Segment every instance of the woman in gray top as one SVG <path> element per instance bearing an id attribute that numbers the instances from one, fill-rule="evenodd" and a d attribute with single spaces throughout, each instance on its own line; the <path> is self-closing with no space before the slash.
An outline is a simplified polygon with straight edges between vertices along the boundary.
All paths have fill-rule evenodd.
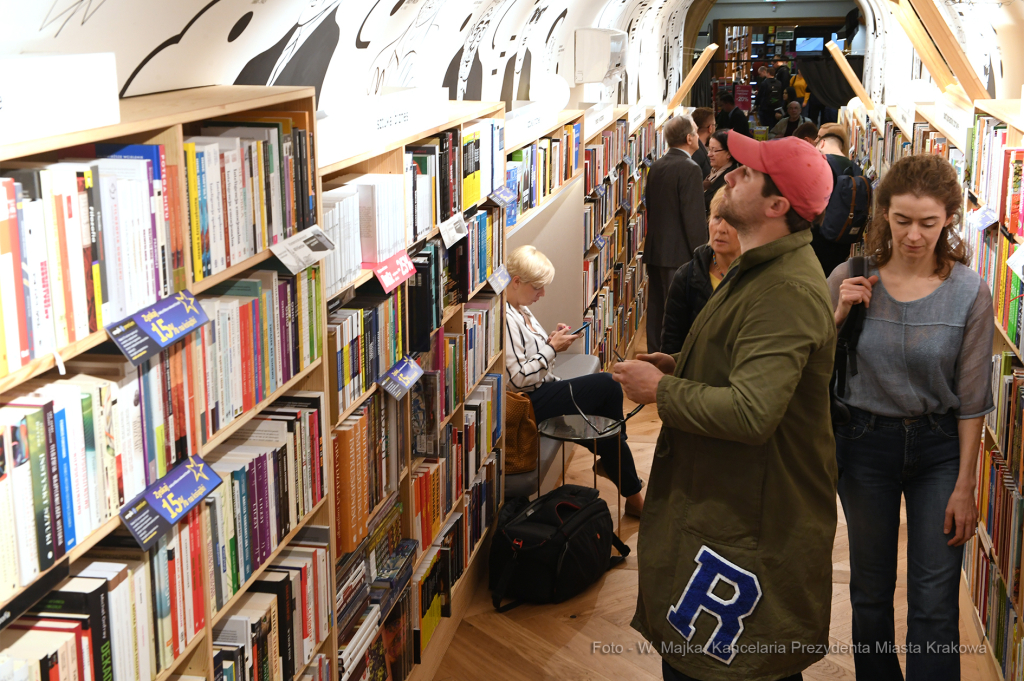
<path id="1" fill-rule="evenodd" d="M 977 530 L 976 469 L 984 415 L 994 409 L 990 380 L 993 327 L 992 295 L 987 285 L 969 266 L 968 251 L 953 229 L 961 215 L 962 192 L 950 163 L 931 155 L 906 157 L 893 165 L 877 190 L 874 221 L 867 235 L 868 277 L 849 278 L 849 263 L 838 266 L 829 278 L 837 327 L 842 325 L 854 304 L 863 303 L 867 309 L 856 352 L 857 375 L 848 375 L 844 401 L 851 414 L 849 421 L 835 426 L 840 496 L 848 524 L 855 665 L 858 679 L 881 681 L 903 678 L 895 647 L 893 598 L 896 579 L 901 496 L 906 498 L 908 619 L 906 679 L 960 679 L 958 596 L 963 545 Z"/>

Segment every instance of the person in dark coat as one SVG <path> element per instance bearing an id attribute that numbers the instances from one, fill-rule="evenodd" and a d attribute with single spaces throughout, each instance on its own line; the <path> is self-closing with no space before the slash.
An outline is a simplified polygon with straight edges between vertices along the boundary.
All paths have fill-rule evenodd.
<path id="1" fill-rule="evenodd" d="M 715 112 L 710 108 L 701 107 L 694 110 L 691 114 L 692 119 L 697 127 L 697 131 L 699 143 L 699 150 L 693 155 L 693 159 L 701 168 L 705 180 L 712 170 L 707 147 L 708 142 L 711 136 L 716 130 Z"/>
<path id="2" fill-rule="evenodd" d="M 648 352 L 656 351 L 660 343 L 666 296 L 673 276 L 677 268 L 689 261 L 696 246 L 706 242 L 708 237 L 701 170 L 691 157 L 699 147 L 696 127 L 691 117 L 683 115 L 674 117 L 665 124 L 665 139 L 670 149 L 650 167 L 645 193 L 648 227 L 644 249 L 649 281 L 648 287 L 647 334 Z"/>
<path id="3" fill-rule="evenodd" d="M 712 199 L 725 184 L 725 175 L 739 166 L 728 151 L 728 130 L 715 132 L 708 142 L 709 157 L 713 172 L 704 180 L 704 194 L 706 210 L 710 213 Z"/>
<path id="4" fill-rule="evenodd" d="M 746 136 L 751 136 L 749 127 L 749 123 L 746 112 L 735 105 L 734 94 L 725 92 L 718 96 L 721 110 L 716 119 L 716 126 L 718 130 L 727 130 L 732 129 Z"/>
<path id="5" fill-rule="evenodd" d="M 724 192 L 719 190 L 711 202 L 711 217 L 709 221 L 710 242 L 698 246 L 691 261 L 679 268 L 673 277 L 667 300 L 661 342 L 661 352 L 672 354 L 679 352 L 694 321 L 705 305 L 733 262 L 741 254 L 736 230 L 717 213 L 724 199 Z"/>

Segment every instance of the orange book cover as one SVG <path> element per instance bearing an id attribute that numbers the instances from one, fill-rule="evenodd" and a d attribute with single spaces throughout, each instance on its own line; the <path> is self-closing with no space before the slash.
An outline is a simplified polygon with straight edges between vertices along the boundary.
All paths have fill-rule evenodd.
<path id="1" fill-rule="evenodd" d="M 63 281 L 63 291 L 65 302 L 65 315 L 67 331 L 69 342 L 79 340 L 75 333 L 75 322 L 73 312 L 70 271 L 65 226 L 65 216 L 63 204 L 64 200 L 70 198 L 54 192 L 55 212 L 57 223 L 57 229 Z"/>

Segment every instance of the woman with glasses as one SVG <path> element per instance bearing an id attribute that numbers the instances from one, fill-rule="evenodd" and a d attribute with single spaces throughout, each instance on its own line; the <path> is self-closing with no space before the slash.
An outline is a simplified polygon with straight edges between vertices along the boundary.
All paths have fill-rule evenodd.
<path id="1" fill-rule="evenodd" d="M 708 153 L 712 171 L 704 181 L 703 185 L 704 189 L 705 209 L 710 212 L 712 199 L 721 188 L 725 186 L 725 175 L 741 165 L 735 161 L 728 150 L 728 130 L 723 130 L 714 133 L 708 140 Z"/>
<path id="2" fill-rule="evenodd" d="M 600 416 L 619 421 L 624 420 L 622 388 L 607 372 L 561 380 L 552 371 L 558 353 L 567 350 L 582 334 L 570 334 L 571 328 L 565 324 L 558 324 L 554 332 L 547 334 L 528 307 L 545 295 L 545 288 L 554 279 L 555 269 L 549 259 L 532 245 L 518 247 L 507 258 L 506 267 L 511 280 L 506 289 L 506 373 L 511 389 L 526 394 L 531 401 L 538 423 L 553 417 L 578 414 Z M 608 478 L 615 483 L 626 500 L 625 513 L 638 517 L 643 507 L 642 482 L 637 475 L 634 460 L 626 439 L 626 428 L 623 422 L 618 443 L 612 438 L 598 440 L 596 450 Z M 619 454 L 621 448 L 621 481 Z"/>

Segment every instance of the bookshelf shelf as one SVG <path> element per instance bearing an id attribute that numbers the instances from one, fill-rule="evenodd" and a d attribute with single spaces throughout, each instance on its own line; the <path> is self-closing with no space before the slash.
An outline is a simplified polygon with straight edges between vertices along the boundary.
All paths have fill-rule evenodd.
<path id="1" fill-rule="evenodd" d="M 214 448 L 220 445 L 233 435 L 237 430 L 254 416 L 288 392 L 297 388 L 305 378 L 320 368 L 323 358 L 319 357 L 277 390 L 245 413 L 238 417 L 216 433 L 217 434 L 201 447 L 204 456 L 212 452 Z"/>
<path id="2" fill-rule="evenodd" d="M 589 144 L 605 131 L 610 129 L 616 126 L 618 120 L 626 116 L 629 110 L 627 107 L 617 107 L 614 110 L 611 120 L 605 125 L 592 131 L 588 130 L 584 130 L 584 136 L 585 144 Z"/>
<path id="3" fill-rule="evenodd" d="M 1018 360 L 1024 362 L 1024 358 L 1022 358 L 1020 350 L 1013 343 L 1008 336 L 1006 331 L 999 322 L 998 318 L 994 318 L 995 327 L 1004 342 L 1013 353 L 1014 353 Z"/>
<path id="4" fill-rule="evenodd" d="M 312 509 L 284 538 L 269 556 L 268 560 L 254 570 L 251 576 L 229 600 L 225 602 L 224 606 L 210 617 L 212 626 L 216 626 L 231 609 L 234 604 L 247 592 L 249 588 L 290 543 L 301 529 L 306 526 L 329 499 L 325 495 Z"/>
<path id="5" fill-rule="evenodd" d="M 988 115 L 998 118 L 1010 126 L 1015 128 L 1019 131 L 1024 131 L 1024 114 L 1021 107 L 1021 100 L 1017 99 L 989 99 L 985 100 L 976 100 L 974 104 L 976 108 Z"/>
<path id="6" fill-rule="evenodd" d="M 297 680 L 302 678 L 303 675 L 314 660 L 317 654 L 321 653 L 325 643 L 327 643 L 331 640 L 331 636 L 329 636 L 316 645 L 312 653 L 310 661 L 304 664 L 294 675 L 293 679 Z M 285 681 L 290 681 L 286 679 Z"/>
<path id="7" fill-rule="evenodd" d="M 79 145 L 123 138 L 164 129 L 183 124 L 255 109 L 273 108 L 314 94 L 312 87 L 235 86 L 210 86 L 120 99 L 120 123 L 112 125 L 8 145 L 0 146 L 0 161 L 43 154 Z"/>
<path id="8" fill-rule="evenodd" d="M 336 428 L 340 426 L 342 422 L 350 416 L 361 406 L 363 402 L 377 391 L 378 384 L 374 383 L 351 403 L 340 415 L 334 426 Z"/>
<path id="9" fill-rule="evenodd" d="M 456 406 L 450 414 L 449 414 L 441 421 L 440 426 L 442 428 L 448 425 L 459 414 L 462 409 L 463 405 L 461 402 L 460 404 Z"/>
<path id="10" fill-rule="evenodd" d="M 236 277 L 273 257 L 273 253 L 269 248 L 247 259 L 220 272 L 193 283 L 189 286 L 189 290 L 194 294 L 199 294 L 231 278 Z"/>
<path id="11" fill-rule="evenodd" d="M 56 367 L 56 361 L 54 356 L 52 354 L 32 360 L 14 372 L 0 378 L 0 393 L 4 393 L 13 389 L 25 381 L 36 377 Z M 74 342 L 57 351 L 63 361 L 67 361 L 88 350 L 98 346 L 107 340 L 106 331 L 100 330 L 89 335 L 85 338 Z"/>
<path id="12" fill-rule="evenodd" d="M 23 594 L 31 590 L 36 583 L 44 579 L 47 575 L 64 566 L 68 567 L 77 560 L 81 558 L 99 542 L 118 528 L 121 523 L 120 517 L 115 515 L 100 526 L 58 560 L 48 569 L 40 572 L 33 581 L 33 583 L 18 589 L 5 601 L 0 604 L 0 615 L 10 605 Z M 46 594 L 40 593 L 40 597 Z M 21 612 L 13 614 L 17 616 Z"/>
<path id="13" fill-rule="evenodd" d="M 455 315 L 459 313 L 461 309 L 459 305 L 453 305 L 445 308 L 443 313 L 441 327 L 440 325 L 439 329 L 443 329 L 446 323 L 456 316 Z"/>
<path id="14" fill-rule="evenodd" d="M 206 638 L 206 630 L 204 629 L 197 633 L 181 652 L 174 660 L 169 667 L 160 672 L 155 678 L 155 681 L 167 681 L 172 676 L 176 675 L 179 665 L 185 660 L 197 649 L 199 645 L 205 642 Z"/>

